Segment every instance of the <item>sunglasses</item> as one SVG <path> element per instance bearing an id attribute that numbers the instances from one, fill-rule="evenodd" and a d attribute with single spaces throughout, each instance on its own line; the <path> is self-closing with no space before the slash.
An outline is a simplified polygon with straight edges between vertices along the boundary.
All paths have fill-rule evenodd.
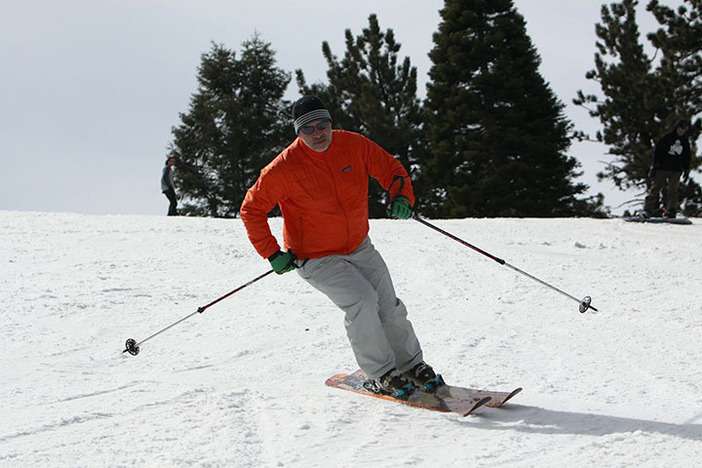
<path id="1" fill-rule="evenodd" d="M 299 131 L 307 135 L 310 135 L 314 133 L 315 129 L 321 131 L 325 130 L 329 127 L 330 123 L 329 121 L 321 121 L 315 125 L 311 125 L 302 127 Z"/>

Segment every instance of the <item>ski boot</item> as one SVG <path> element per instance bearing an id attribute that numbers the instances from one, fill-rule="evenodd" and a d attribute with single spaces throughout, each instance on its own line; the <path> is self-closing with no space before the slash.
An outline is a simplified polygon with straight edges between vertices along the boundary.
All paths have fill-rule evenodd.
<path id="1" fill-rule="evenodd" d="M 420 391 L 429 392 L 434 392 L 438 388 L 445 383 L 441 375 L 435 373 L 432 367 L 424 362 L 420 362 L 411 369 L 405 372 L 405 374 L 410 381 L 417 385 Z"/>
<path id="2" fill-rule="evenodd" d="M 416 390 L 416 386 L 404 375 L 400 373 L 395 369 L 392 369 L 379 378 L 368 380 L 363 385 L 366 390 L 376 393 L 390 396 L 397 399 L 404 400 L 408 399 L 412 393 Z"/>

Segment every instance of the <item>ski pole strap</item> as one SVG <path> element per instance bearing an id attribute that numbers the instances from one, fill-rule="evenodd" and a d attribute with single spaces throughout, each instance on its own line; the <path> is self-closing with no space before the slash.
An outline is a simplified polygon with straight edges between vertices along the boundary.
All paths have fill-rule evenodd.
<path id="1" fill-rule="evenodd" d="M 388 188 L 387 192 L 390 198 L 389 197 L 388 205 L 391 205 L 393 201 L 397 198 L 402 191 L 405 183 L 404 178 L 410 176 L 403 176 L 396 174 L 393 179 L 393 180 Z M 391 193 L 393 185 L 399 181 L 399 187 L 393 196 Z"/>
<path id="2" fill-rule="evenodd" d="M 292 249 L 290 248 L 289 247 L 288 252 L 292 255 L 291 262 L 295 269 L 304 267 L 307 262 L 308 262 L 309 258 L 299 259 L 297 255 L 293 253 Z"/>

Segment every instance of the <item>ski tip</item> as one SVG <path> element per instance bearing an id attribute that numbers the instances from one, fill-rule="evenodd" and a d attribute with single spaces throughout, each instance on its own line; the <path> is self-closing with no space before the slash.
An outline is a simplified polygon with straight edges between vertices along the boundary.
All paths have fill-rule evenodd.
<path id="1" fill-rule="evenodd" d="M 503 394 L 501 395 L 487 404 L 488 407 L 495 408 L 499 408 L 503 406 L 510 400 L 515 396 L 521 392 L 523 388 L 519 387 L 508 393 L 506 392 L 499 392 Z"/>
<path id="2" fill-rule="evenodd" d="M 510 400 L 511 399 L 518 394 L 522 392 L 522 387 L 518 387 L 509 394 L 502 403 L 503 404 Z"/>
<path id="3" fill-rule="evenodd" d="M 325 385 L 333 387 L 338 387 L 339 383 L 346 377 L 348 377 L 348 374 L 340 373 L 342 374 L 337 374 L 329 378 L 325 381 Z"/>
<path id="4" fill-rule="evenodd" d="M 474 413 L 477 409 L 483 406 L 484 406 L 490 402 L 492 398 L 490 396 L 486 396 L 476 401 L 474 405 L 467 411 L 461 414 L 464 416 L 464 417 Z"/>

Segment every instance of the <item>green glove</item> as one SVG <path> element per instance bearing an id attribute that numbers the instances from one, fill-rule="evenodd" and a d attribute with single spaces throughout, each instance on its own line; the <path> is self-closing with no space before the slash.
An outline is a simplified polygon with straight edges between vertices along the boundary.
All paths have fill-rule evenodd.
<path id="1" fill-rule="evenodd" d="M 389 205 L 387 209 L 387 214 L 392 217 L 402 219 L 408 219 L 412 214 L 412 206 L 409 201 L 406 197 L 399 196 L 394 199 Z"/>
<path id="2" fill-rule="evenodd" d="M 269 257 L 268 259 L 274 271 L 278 274 L 283 274 L 293 270 L 297 267 L 294 262 L 296 260 L 296 256 L 290 252 L 278 251 Z"/>

